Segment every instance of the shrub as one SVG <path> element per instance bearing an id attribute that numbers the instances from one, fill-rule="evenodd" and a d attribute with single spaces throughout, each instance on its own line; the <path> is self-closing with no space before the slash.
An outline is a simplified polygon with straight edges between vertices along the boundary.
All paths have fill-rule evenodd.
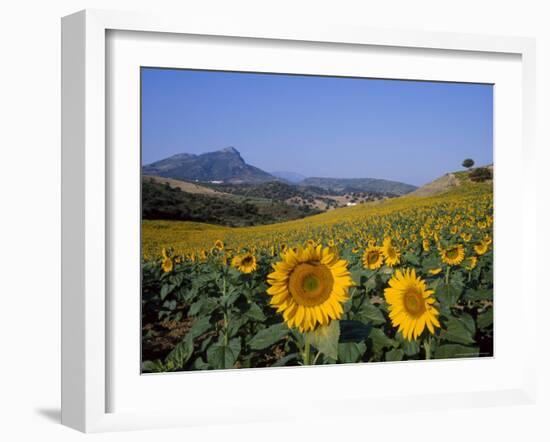
<path id="1" fill-rule="evenodd" d="M 470 172 L 469 176 L 472 181 L 477 182 L 484 182 L 484 181 L 492 179 L 492 173 L 490 169 L 485 167 L 481 167 L 483 168 L 477 168 Z"/>

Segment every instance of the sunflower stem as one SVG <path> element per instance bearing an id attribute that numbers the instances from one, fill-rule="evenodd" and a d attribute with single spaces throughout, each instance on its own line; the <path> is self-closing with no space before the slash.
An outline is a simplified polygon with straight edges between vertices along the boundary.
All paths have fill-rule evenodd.
<path id="1" fill-rule="evenodd" d="M 446 271 L 445 279 L 445 283 L 447 284 L 449 283 L 450 267 L 448 264 Z"/>
<path id="2" fill-rule="evenodd" d="M 311 352 L 309 351 L 311 350 L 310 345 L 310 335 L 309 333 L 305 333 L 304 338 L 304 350 L 303 359 L 304 365 L 310 365 Z"/>
<path id="3" fill-rule="evenodd" d="M 431 359 L 431 352 L 432 338 L 430 335 L 424 342 L 424 347 L 425 351 L 426 359 L 427 360 Z"/>
<path id="4" fill-rule="evenodd" d="M 223 312 L 224 318 L 224 344 L 226 348 L 228 346 L 229 336 L 229 321 L 227 309 L 227 305 L 225 301 L 226 291 L 226 279 L 224 275 L 223 280 L 222 289 L 222 293 L 224 301 L 224 314 Z"/>

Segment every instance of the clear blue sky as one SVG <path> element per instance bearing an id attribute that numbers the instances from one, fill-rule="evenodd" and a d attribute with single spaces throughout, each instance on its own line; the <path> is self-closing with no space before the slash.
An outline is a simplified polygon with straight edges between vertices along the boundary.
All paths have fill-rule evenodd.
<path id="1" fill-rule="evenodd" d="M 492 85 L 281 75 L 142 68 L 142 162 L 147 164 L 177 153 L 203 153 L 234 145 L 248 163 L 267 171 L 291 171 L 307 176 L 358 178 L 368 177 L 390 179 L 418 185 L 428 182 L 447 172 L 460 169 L 463 158 L 472 157 L 478 165 L 492 163 L 493 139 L 493 90 Z"/>

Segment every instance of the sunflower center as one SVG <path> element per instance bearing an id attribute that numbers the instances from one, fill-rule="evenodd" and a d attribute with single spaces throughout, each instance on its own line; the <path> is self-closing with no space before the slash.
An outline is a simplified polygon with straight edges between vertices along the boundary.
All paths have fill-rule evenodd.
<path id="1" fill-rule="evenodd" d="M 292 272 L 289 279 L 289 290 L 291 295 L 298 304 L 306 306 L 314 306 L 322 304 L 330 295 L 333 289 L 334 281 L 332 274 L 329 268 L 322 264 L 313 262 L 299 264 Z"/>
<path id="2" fill-rule="evenodd" d="M 412 288 L 405 292 L 403 300 L 404 306 L 408 313 L 412 315 L 419 315 L 425 311 L 425 305 L 422 294 L 413 288 Z"/>
<path id="3" fill-rule="evenodd" d="M 379 258 L 379 252 L 375 251 L 374 252 L 370 252 L 367 256 L 367 261 L 369 265 L 373 265 L 376 264 Z"/>
<path id="4" fill-rule="evenodd" d="M 248 256 L 244 258 L 243 258 L 241 262 L 242 265 L 247 266 L 252 265 L 253 263 L 253 258 L 249 256 Z"/>
<path id="5" fill-rule="evenodd" d="M 387 249 L 387 255 L 392 259 L 396 257 L 396 252 L 394 247 L 392 246 L 388 246 Z"/>
<path id="6" fill-rule="evenodd" d="M 303 280 L 303 288 L 305 292 L 310 293 L 316 292 L 319 289 L 321 282 L 317 275 L 316 275 L 312 273 L 305 276 Z"/>
<path id="7" fill-rule="evenodd" d="M 450 259 L 455 259 L 458 257 L 459 251 L 458 253 L 458 248 L 452 248 L 447 251 L 447 257 Z"/>

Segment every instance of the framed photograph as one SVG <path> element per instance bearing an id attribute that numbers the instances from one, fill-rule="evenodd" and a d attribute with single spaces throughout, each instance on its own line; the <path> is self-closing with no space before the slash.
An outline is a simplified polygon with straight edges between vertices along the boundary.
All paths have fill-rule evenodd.
<path id="1" fill-rule="evenodd" d="M 292 28 L 238 23 L 224 24 L 102 11 L 83 11 L 62 19 L 63 50 L 62 422 L 85 432 L 292 418 L 337 413 L 366 415 L 384 410 L 526 403 L 534 400 L 535 370 L 531 358 L 535 325 L 525 312 L 536 303 L 534 283 L 525 270 L 534 251 L 535 203 L 528 172 L 534 157 L 534 43 L 531 39 L 331 27 Z M 519 173 L 525 186 L 516 186 Z"/>

